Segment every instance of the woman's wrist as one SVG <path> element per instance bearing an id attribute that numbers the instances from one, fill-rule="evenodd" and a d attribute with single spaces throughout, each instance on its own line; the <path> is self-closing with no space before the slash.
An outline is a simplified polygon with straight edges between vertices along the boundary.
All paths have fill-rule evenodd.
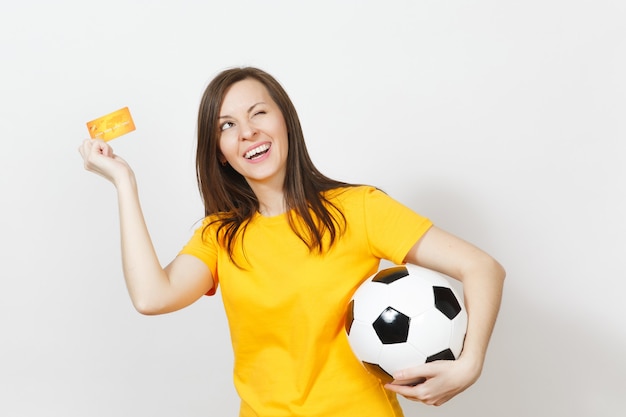
<path id="1" fill-rule="evenodd" d="M 113 183 L 117 190 L 118 194 L 122 194 L 130 192 L 136 192 L 137 188 L 136 179 L 133 171 L 129 169 L 128 171 L 123 174 L 121 174 L 117 177 Z"/>
<path id="2" fill-rule="evenodd" d="M 458 360 L 464 363 L 467 368 L 467 370 L 473 374 L 478 378 L 482 372 L 485 356 L 483 353 L 474 351 L 468 349 L 464 349 L 460 356 Z"/>

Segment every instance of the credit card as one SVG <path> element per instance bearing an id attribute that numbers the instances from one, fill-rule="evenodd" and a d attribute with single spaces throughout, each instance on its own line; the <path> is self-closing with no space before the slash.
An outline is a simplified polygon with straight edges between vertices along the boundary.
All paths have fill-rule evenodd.
<path id="1" fill-rule="evenodd" d="M 135 130 L 135 126 L 128 107 L 124 107 L 111 113 L 88 122 L 87 125 L 91 139 L 101 139 L 105 141 L 108 141 Z"/>

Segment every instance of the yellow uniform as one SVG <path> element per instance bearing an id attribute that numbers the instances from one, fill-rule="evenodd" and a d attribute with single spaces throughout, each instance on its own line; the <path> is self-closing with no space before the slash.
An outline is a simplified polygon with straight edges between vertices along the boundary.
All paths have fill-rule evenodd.
<path id="1" fill-rule="evenodd" d="M 431 222 L 372 187 L 359 186 L 330 191 L 326 195 L 342 210 L 347 222 L 346 230 L 329 250 L 322 254 L 312 253 L 290 228 L 286 214 L 273 217 L 253 216 L 247 228 L 242 242 L 239 238 L 235 246 L 235 258 L 241 269 L 231 262 L 228 253 L 216 242 L 214 225 L 203 235 L 201 226 L 180 253 L 194 255 L 206 263 L 220 287 L 228 320 L 234 353 L 234 383 L 242 401 L 240 416 L 319 416 L 364 417 L 403 416 L 394 394 L 385 390 L 377 379 L 369 374 L 351 352 L 343 326 L 347 304 L 357 287 L 379 268 L 380 258 L 400 264 L 409 250 L 431 226 Z"/>

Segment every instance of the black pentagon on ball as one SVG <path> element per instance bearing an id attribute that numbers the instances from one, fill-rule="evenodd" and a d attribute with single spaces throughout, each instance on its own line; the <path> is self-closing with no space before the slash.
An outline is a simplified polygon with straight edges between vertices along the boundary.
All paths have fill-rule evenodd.
<path id="1" fill-rule="evenodd" d="M 351 300 L 347 308 L 347 310 L 345 322 L 345 329 L 347 334 L 349 335 L 350 333 L 351 327 L 354 320 L 354 300 Z"/>
<path id="2" fill-rule="evenodd" d="M 409 275 L 407 268 L 403 266 L 396 266 L 398 267 L 393 267 L 381 270 L 372 278 L 372 282 L 377 282 L 385 284 L 390 284 L 399 279 Z"/>
<path id="3" fill-rule="evenodd" d="M 434 294 L 435 304 L 436 308 L 449 318 L 451 320 L 458 315 L 461 311 L 461 307 L 456 297 L 450 288 L 434 286 L 433 288 Z"/>
<path id="4" fill-rule="evenodd" d="M 368 371 L 379 379 L 384 383 L 389 383 L 393 381 L 393 377 L 387 372 L 379 365 L 363 361 L 362 363 Z"/>
<path id="5" fill-rule="evenodd" d="M 380 340 L 384 344 L 388 344 L 403 343 L 407 341 L 409 332 L 410 318 L 404 314 L 391 307 L 387 307 L 372 324 L 372 325 Z"/>
<path id="6" fill-rule="evenodd" d="M 445 350 L 430 356 L 426 359 L 426 363 L 431 362 L 438 360 L 454 360 L 456 359 L 453 353 L 450 349 L 445 349 Z"/>

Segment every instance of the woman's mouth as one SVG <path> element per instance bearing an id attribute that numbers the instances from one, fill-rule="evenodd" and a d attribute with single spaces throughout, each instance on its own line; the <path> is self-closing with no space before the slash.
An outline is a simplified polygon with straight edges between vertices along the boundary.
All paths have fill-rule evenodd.
<path id="1" fill-rule="evenodd" d="M 266 143 L 264 143 L 248 151 L 244 154 L 244 157 L 249 160 L 252 160 L 261 156 L 267 152 L 270 148 L 270 144 Z"/>

